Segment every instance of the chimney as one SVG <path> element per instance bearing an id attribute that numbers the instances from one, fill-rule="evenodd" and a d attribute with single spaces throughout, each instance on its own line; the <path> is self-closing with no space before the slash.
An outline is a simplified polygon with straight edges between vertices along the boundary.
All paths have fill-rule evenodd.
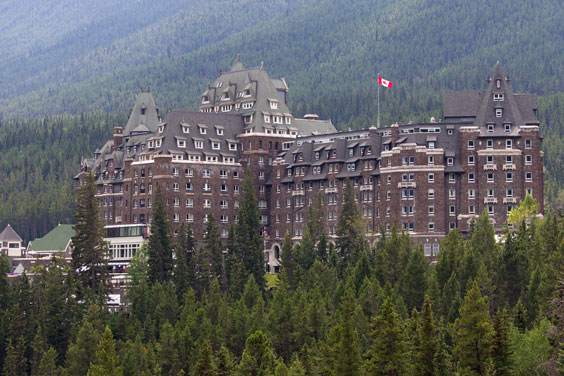
<path id="1" fill-rule="evenodd" d="M 396 123 L 391 125 L 391 146 L 394 147 L 399 137 L 399 127 L 398 123 Z"/>
<path id="2" fill-rule="evenodd" d="M 372 137 L 372 135 L 377 135 L 378 131 L 377 133 L 377 128 L 373 125 L 371 125 L 369 129 L 369 133 Z"/>
<path id="3" fill-rule="evenodd" d="M 118 146 L 122 144 L 123 140 L 123 128 L 118 126 L 115 126 L 113 132 L 113 149 L 115 150 Z"/>

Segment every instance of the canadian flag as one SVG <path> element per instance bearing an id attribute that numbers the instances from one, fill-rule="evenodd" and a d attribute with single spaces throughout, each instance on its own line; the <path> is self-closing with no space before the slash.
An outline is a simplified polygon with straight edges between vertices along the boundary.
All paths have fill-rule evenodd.
<path id="1" fill-rule="evenodd" d="M 392 82 L 384 79 L 383 78 L 379 76 L 379 84 L 388 88 L 391 88 L 392 86 Z"/>

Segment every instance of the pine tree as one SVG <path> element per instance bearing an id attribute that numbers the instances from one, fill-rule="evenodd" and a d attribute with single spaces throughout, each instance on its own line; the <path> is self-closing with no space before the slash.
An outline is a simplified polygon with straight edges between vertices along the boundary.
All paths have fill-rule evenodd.
<path id="1" fill-rule="evenodd" d="M 264 335 L 262 331 L 258 330 L 249 336 L 246 342 L 246 346 L 243 352 L 242 358 L 237 368 L 237 374 L 243 376 L 269 376 L 274 372 L 275 366 L 275 355 L 270 340 Z"/>
<path id="2" fill-rule="evenodd" d="M 79 331 L 74 342 L 69 347 L 66 356 L 66 369 L 69 375 L 70 376 L 85 376 L 89 368 L 90 363 L 95 355 L 97 346 L 100 339 L 100 334 L 90 321 L 85 321 Z"/>
<path id="3" fill-rule="evenodd" d="M 180 302 L 186 292 L 190 287 L 195 288 L 195 279 L 194 272 L 195 268 L 194 261 L 194 257 L 196 244 L 190 223 L 187 226 L 183 223 L 180 228 L 177 240 L 176 249 L 176 256 L 174 272 L 173 276 L 178 297 Z"/>
<path id="4" fill-rule="evenodd" d="M 297 260 L 300 267 L 301 272 L 303 273 L 307 272 L 314 262 L 316 257 L 316 251 L 313 238 L 307 226 L 306 227 L 301 242 L 299 246 L 297 246 Z"/>
<path id="5" fill-rule="evenodd" d="M 366 375 L 402 375 L 405 367 L 405 343 L 402 324 L 399 315 L 395 313 L 392 301 L 389 297 L 386 297 L 380 309 L 380 315 L 373 318 L 370 336 L 372 343 L 366 354 L 366 360 L 364 364 L 364 370 Z"/>
<path id="6" fill-rule="evenodd" d="M 211 277 L 216 279 L 221 282 L 223 273 L 223 247 L 215 220 L 214 216 L 211 213 L 208 218 L 208 222 L 206 226 L 206 231 L 204 237 L 204 246 L 206 249 L 207 256 L 209 257 L 210 273 Z"/>
<path id="7" fill-rule="evenodd" d="M 23 336 L 19 336 L 14 346 L 12 339 L 8 339 L 6 350 L 6 356 L 3 369 L 3 375 L 8 376 L 22 376 L 27 375 L 27 360 L 25 356 L 25 341 Z"/>
<path id="8" fill-rule="evenodd" d="M 424 376 L 434 376 L 436 372 L 435 367 L 434 358 L 437 348 L 436 332 L 434 323 L 433 314 L 429 298 L 427 297 L 424 302 L 423 309 L 420 316 L 420 321 L 418 329 L 418 346 L 416 349 L 416 366 L 418 374 Z"/>
<path id="9" fill-rule="evenodd" d="M 355 198 L 355 193 L 351 181 L 347 179 L 344 194 L 344 201 L 342 205 L 337 227 L 337 247 L 345 265 L 355 264 L 360 254 L 367 249 L 367 245 L 365 237 L 365 230 Z"/>
<path id="10" fill-rule="evenodd" d="M 206 342 L 201 347 L 195 364 L 191 371 L 190 376 L 216 376 L 216 369 L 215 365 L 213 361 L 213 356 L 211 346 Z"/>
<path id="11" fill-rule="evenodd" d="M 453 340 L 454 344 L 453 353 L 458 363 L 459 370 L 468 374 L 482 375 L 486 375 L 491 357 L 494 333 L 489 316 L 489 309 L 487 298 L 482 297 L 477 283 L 475 281 L 464 299 L 464 304 L 460 309 L 460 317 L 454 322 L 454 336 Z"/>
<path id="12" fill-rule="evenodd" d="M 511 374 L 511 359 L 512 353 L 510 347 L 510 325 L 507 312 L 508 311 L 504 310 L 502 311 L 498 311 L 494 320 L 494 332 L 493 345 L 492 358 L 494 365 L 496 376 L 503 376 Z"/>
<path id="13" fill-rule="evenodd" d="M 353 321 L 355 308 L 354 293 L 351 288 L 347 288 L 344 293 L 341 301 L 339 322 L 330 331 L 325 342 L 325 359 L 328 368 L 333 370 L 337 375 L 352 376 L 360 374 L 360 369 L 361 363 L 359 337 Z"/>
<path id="14" fill-rule="evenodd" d="M 215 361 L 216 365 L 216 371 L 215 376 L 231 376 L 233 373 L 233 360 L 231 355 L 226 347 L 222 346 L 217 353 Z"/>
<path id="15" fill-rule="evenodd" d="M 402 275 L 401 286 L 402 295 L 406 304 L 408 310 L 412 310 L 414 307 L 420 309 L 423 303 L 425 297 L 425 293 L 427 289 L 427 271 L 429 266 L 429 262 L 424 255 L 422 247 L 418 247 L 412 251 L 405 269 Z"/>
<path id="16" fill-rule="evenodd" d="M 149 268 L 148 272 L 149 280 L 152 284 L 158 281 L 164 282 L 169 280 L 172 273 L 173 265 L 172 248 L 170 234 L 169 224 L 167 220 L 165 205 L 160 185 L 157 185 L 155 192 L 153 203 L 152 213 L 151 234 L 149 238 L 149 243 L 148 262 Z"/>
<path id="17" fill-rule="evenodd" d="M 119 364 L 119 359 L 115 349 L 115 345 L 112 333 L 110 329 L 107 326 L 97 348 L 96 355 L 96 361 L 90 364 L 90 368 L 88 371 L 88 376 L 123 376 L 123 368 Z"/>
<path id="18" fill-rule="evenodd" d="M 33 376 L 55 376 L 57 373 L 57 365 L 56 367 L 57 353 L 53 347 L 49 347 L 47 351 L 43 352 L 41 359 L 36 372 L 32 373 Z"/>
<path id="19" fill-rule="evenodd" d="M 287 233 L 283 242 L 282 247 L 281 261 L 282 267 L 282 278 L 285 278 L 289 289 L 294 290 L 298 285 L 299 281 L 299 277 L 298 262 L 297 263 L 294 247 L 292 243 L 291 237 L 289 233 Z"/>
<path id="20" fill-rule="evenodd" d="M 263 292 L 265 283 L 264 278 L 265 271 L 264 258 L 264 246 L 261 234 L 260 213 L 258 209 L 258 204 L 254 189 L 254 183 L 251 171 L 247 170 L 246 176 L 242 183 L 242 190 L 239 211 L 238 209 L 239 221 L 236 228 L 237 248 L 242 261 L 248 273 L 252 273 L 259 287 Z"/>
<path id="21" fill-rule="evenodd" d="M 433 359 L 436 376 L 450 376 L 452 373 L 452 369 L 451 356 L 446 345 L 444 333 L 439 336 L 437 350 L 434 355 Z"/>
<path id="22" fill-rule="evenodd" d="M 98 203 L 96 197 L 96 185 L 94 175 L 90 172 L 85 180 L 85 184 L 78 189 L 75 218 L 75 234 L 72 238 L 73 251 L 72 252 L 72 268 L 83 290 L 88 289 L 98 298 L 100 303 L 105 303 L 108 294 L 110 290 L 108 268 L 107 263 L 109 252 L 108 244 L 102 239 L 106 236 L 103 222 L 100 217 Z M 83 296 L 88 293 L 82 290 L 79 295 Z"/>

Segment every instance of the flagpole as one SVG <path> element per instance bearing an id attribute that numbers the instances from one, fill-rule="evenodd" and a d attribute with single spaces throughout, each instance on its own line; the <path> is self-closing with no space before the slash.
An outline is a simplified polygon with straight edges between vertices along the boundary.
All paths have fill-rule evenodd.
<path id="1" fill-rule="evenodd" d="M 377 120 L 377 128 L 380 128 L 380 83 L 378 80 L 377 99 Z M 378 77 L 380 77 L 380 74 L 378 74 Z M 379 81 L 379 78 L 378 79 Z"/>

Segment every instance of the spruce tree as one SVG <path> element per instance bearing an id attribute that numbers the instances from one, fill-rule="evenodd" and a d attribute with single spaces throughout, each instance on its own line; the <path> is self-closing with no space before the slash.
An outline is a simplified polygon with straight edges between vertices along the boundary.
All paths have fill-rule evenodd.
<path id="1" fill-rule="evenodd" d="M 427 289 L 427 271 L 429 267 L 429 263 L 425 256 L 421 247 L 413 248 L 406 267 L 402 274 L 401 285 L 402 294 L 408 310 L 412 310 L 414 308 L 421 309 L 425 297 L 425 293 Z"/>
<path id="2" fill-rule="evenodd" d="M 494 321 L 494 329 L 493 346 L 492 357 L 496 376 L 503 376 L 511 374 L 511 359 L 512 353 L 510 347 L 510 325 L 507 312 L 505 309 L 502 311 L 498 311 L 495 316 Z"/>
<path id="3" fill-rule="evenodd" d="M 434 323 L 433 314 L 429 298 L 427 297 L 424 302 L 423 309 L 420 316 L 420 321 L 418 329 L 418 346 L 416 350 L 416 356 L 417 374 L 424 376 L 434 376 L 436 372 L 435 368 L 434 357 L 437 350 L 436 330 Z"/>
<path id="4" fill-rule="evenodd" d="M 281 261 L 282 267 L 282 278 L 285 279 L 289 289 L 294 290 L 298 286 L 299 280 L 299 275 L 298 264 L 294 246 L 291 237 L 289 233 L 287 233 L 283 242 L 282 247 Z"/>
<path id="5" fill-rule="evenodd" d="M 246 341 L 246 345 L 240 362 L 237 368 L 237 374 L 243 376 L 268 376 L 273 373 L 276 365 L 275 360 L 276 358 L 270 340 L 266 337 L 262 331 L 258 330 L 249 336 Z"/>
<path id="6" fill-rule="evenodd" d="M 406 348 L 401 319 L 397 313 L 395 313 L 392 301 L 389 297 L 386 297 L 380 309 L 381 314 L 373 318 L 372 325 L 372 330 L 370 333 L 370 337 L 372 344 L 366 354 L 366 360 L 364 364 L 364 370 L 366 375 L 402 375 L 405 367 L 405 354 Z"/>
<path id="7" fill-rule="evenodd" d="M 337 239 L 337 248 L 345 265 L 354 264 L 362 252 L 367 249 L 367 243 L 365 237 L 364 225 L 361 218 L 358 206 L 356 202 L 354 189 L 351 181 L 347 179 L 344 192 L 344 201 L 342 205 L 336 231 Z"/>
<path id="8" fill-rule="evenodd" d="M 195 269 L 194 258 L 196 243 L 190 223 L 186 226 L 183 222 L 180 228 L 176 245 L 176 257 L 173 277 L 179 301 L 181 300 L 188 289 L 195 286 L 195 277 L 194 273 Z"/>
<path id="9" fill-rule="evenodd" d="M 492 352 L 494 331 L 489 316 L 489 308 L 486 296 L 482 297 L 477 283 L 475 281 L 464 299 L 464 304 L 460 309 L 460 317 L 454 322 L 454 336 L 453 340 L 454 344 L 453 353 L 458 363 L 458 367 L 460 371 L 468 374 L 483 375 L 487 374 Z"/>
<path id="10" fill-rule="evenodd" d="M 148 262 L 149 268 L 148 272 L 149 280 L 151 283 L 168 281 L 171 277 L 173 266 L 172 246 L 170 236 L 169 224 L 167 218 L 166 209 L 162 193 L 161 186 L 157 185 L 155 192 L 152 211 L 151 234 L 149 238 L 149 243 Z"/>
<path id="11" fill-rule="evenodd" d="M 72 268 L 81 287 L 78 295 L 82 297 L 88 294 L 86 289 L 90 290 L 99 300 L 100 303 L 105 303 L 110 290 L 110 279 L 108 271 L 108 267 L 109 249 L 107 244 L 103 239 L 105 235 L 104 224 L 100 216 L 98 203 L 96 197 L 96 185 L 94 175 L 90 172 L 86 178 L 84 185 L 78 189 L 75 216 L 75 234 L 72 238 Z"/>
<path id="12" fill-rule="evenodd" d="M 314 262 L 316 257 L 316 251 L 313 239 L 309 229 L 306 227 L 301 242 L 299 246 L 297 246 L 297 260 L 300 267 L 301 272 L 303 273 L 307 272 Z"/>
<path id="13" fill-rule="evenodd" d="M 6 349 L 6 355 L 4 364 L 3 369 L 3 375 L 8 376 L 23 376 L 27 374 L 27 360 L 25 356 L 25 349 L 26 349 L 24 337 L 20 336 L 14 344 L 11 338 L 8 341 Z"/>
<path id="14" fill-rule="evenodd" d="M 47 351 L 43 352 L 38 368 L 36 372 L 32 373 L 33 376 L 53 376 L 57 375 L 57 368 L 56 364 L 57 358 L 57 352 L 53 347 L 49 347 Z"/>
<path id="15" fill-rule="evenodd" d="M 247 272 L 253 274 L 256 282 L 263 292 L 265 283 L 264 278 L 265 271 L 264 254 L 264 244 L 261 233 L 260 213 L 258 209 L 258 202 L 255 194 L 254 183 L 251 171 L 247 170 L 246 176 L 242 183 L 242 189 L 240 202 L 240 206 L 238 211 L 239 221 L 236 228 L 236 235 L 238 252 L 245 267 Z"/>
<path id="16" fill-rule="evenodd" d="M 190 373 L 191 376 L 216 376 L 216 368 L 213 360 L 213 356 L 211 346 L 206 341 L 201 347 L 199 352 L 197 358 L 196 362 Z"/>
<path id="17" fill-rule="evenodd" d="M 123 368 L 119 364 L 119 359 L 115 349 L 115 345 L 112 333 L 110 329 L 107 326 L 97 348 L 95 362 L 90 364 L 90 367 L 88 371 L 88 376 L 123 376 Z"/>
<path id="18" fill-rule="evenodd" d="M 221 282 L 223 273 L 223 247 L 215 220 L 216 219 L 211 213 L 208 218 L 208 224 L 207 222 L 204 238 L 204 244 L 210 267 L 210 274 L 211 278 L 215 278 Z"/>

